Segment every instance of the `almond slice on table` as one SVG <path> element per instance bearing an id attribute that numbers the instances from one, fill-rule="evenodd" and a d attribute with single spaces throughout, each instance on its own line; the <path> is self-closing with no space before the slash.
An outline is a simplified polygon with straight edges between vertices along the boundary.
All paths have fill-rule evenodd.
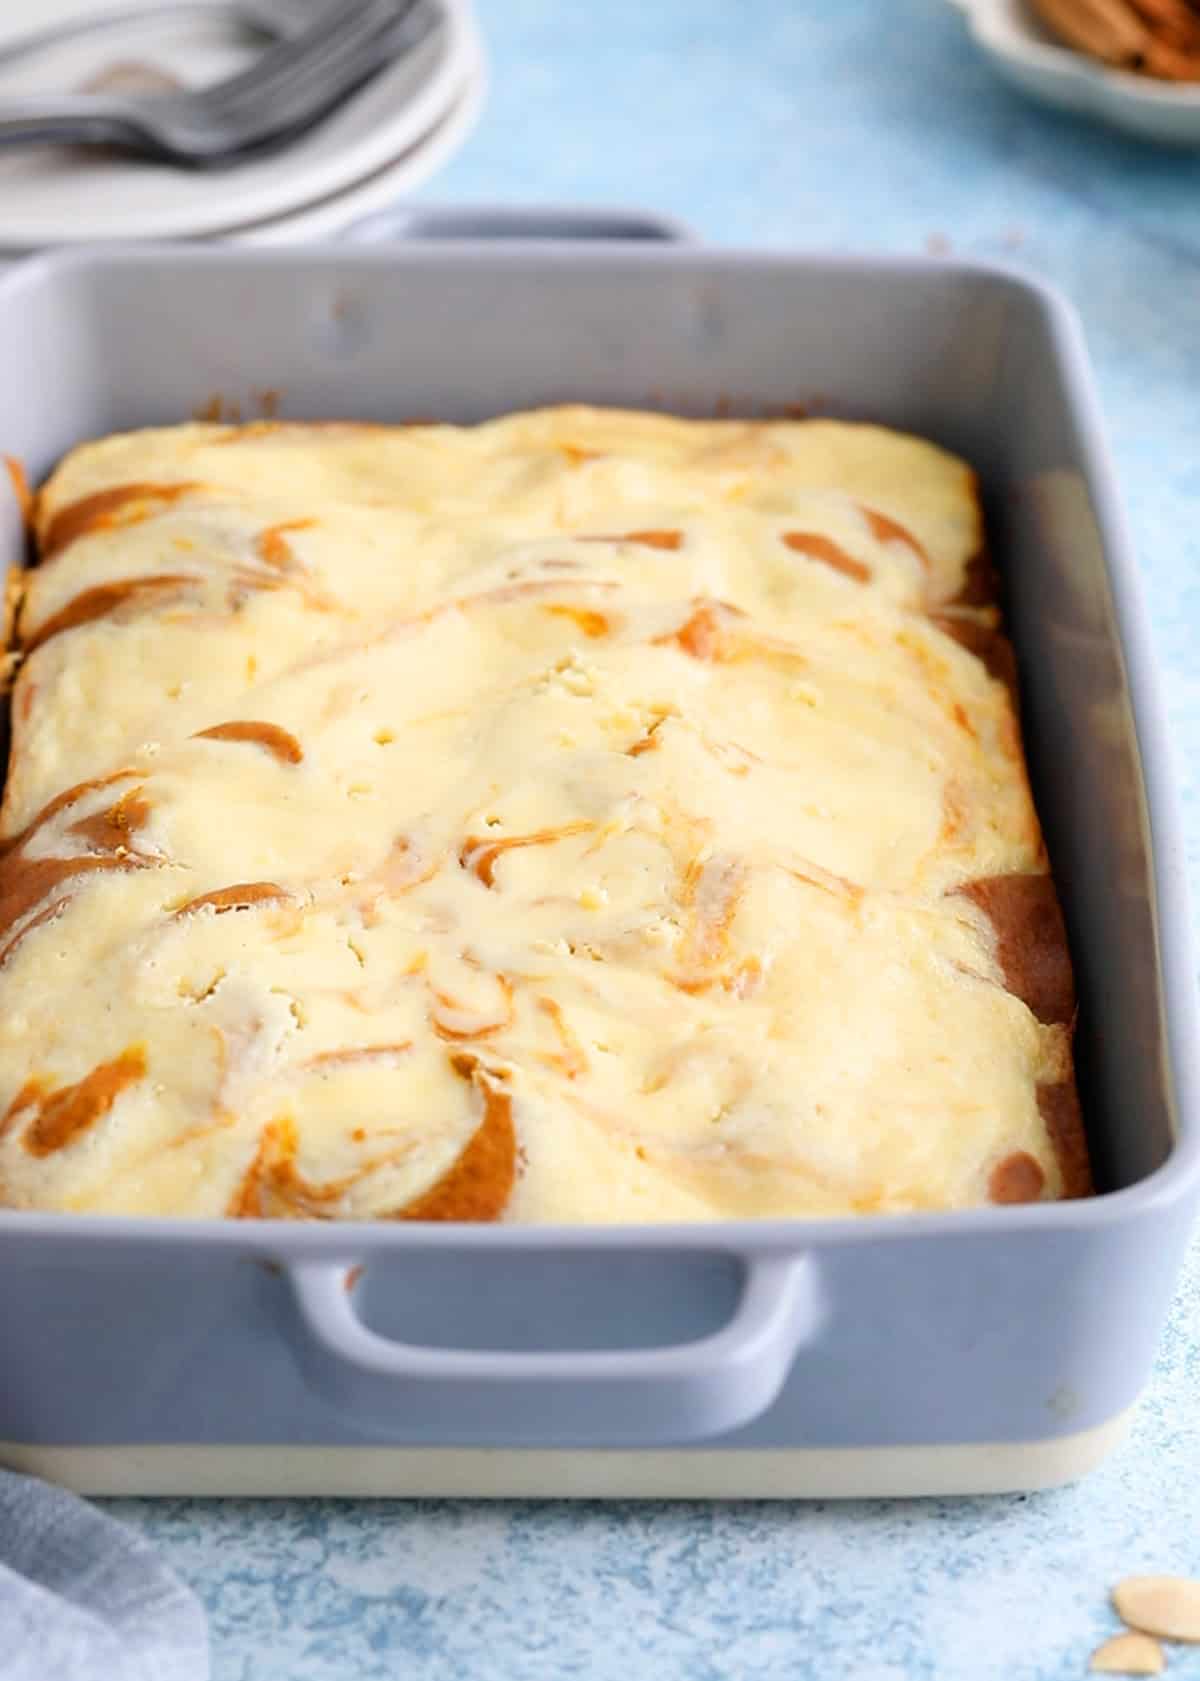
<path id="1" fill-rule="evenodd" d="M 1089 1662 L 1089 1669 L 1095 1672 L 1129 1675 L 1148 1675 L 1161 1673 L 1165 1666 L 1165 1655 L 1157 1640 L 1141 1632 L 1126 1632 L 1110 1638 L 1094 1651 Z"/>
<path id="2" fill-rule="evenodd" d="M 1166 1575 L 1130 1577 L 1117 1584 L 1112 1591 L 1112 1603 L 1124 1623 L 1139 1631 L 1174 1641 L 1200 1643 L 1200 1581 Z"/>

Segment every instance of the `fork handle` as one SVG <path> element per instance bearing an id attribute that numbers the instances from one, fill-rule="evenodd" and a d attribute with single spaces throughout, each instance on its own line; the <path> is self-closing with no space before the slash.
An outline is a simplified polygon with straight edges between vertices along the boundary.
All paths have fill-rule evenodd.
<path id="1" fill-rule="evenodd" d="M 5 102 L 0 108 L 0 147 L 52 144 L 72 144 L 93 145 L 129 143 L 136 138 L 128 113 L 119 107 L 89 96 L 85 99 L 68 96 L 33 98 Z"/>

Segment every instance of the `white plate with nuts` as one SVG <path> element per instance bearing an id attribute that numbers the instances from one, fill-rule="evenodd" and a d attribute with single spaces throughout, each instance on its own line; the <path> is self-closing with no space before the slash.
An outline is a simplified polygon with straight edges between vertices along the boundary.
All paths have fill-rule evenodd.
<path id="1" fill-rule="evenodd" d="M 1145 140 L 1183 147 L 1200 147 L 1200 4 L 1195 0 L 952 0 L 965 15 L 972 37 L 1002 77 L 1038 102 L 1090 117 Z"/>

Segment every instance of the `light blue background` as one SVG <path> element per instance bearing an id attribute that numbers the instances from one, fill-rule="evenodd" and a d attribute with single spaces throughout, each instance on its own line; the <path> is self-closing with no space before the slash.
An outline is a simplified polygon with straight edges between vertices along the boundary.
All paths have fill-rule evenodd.
<path id="1" fill-rule="evenodd" d="M 945 0 L 542 0 L 479 0 L 494 77 L 487 114 L 465 151 L 421 197 L 432 202 L 543 201 L 638 205 L 676 213 L 712 242 L 904 252 L 947 249 L 1025 263 L 1062 286 L 1082 310 L 1148 589 L 1180 767 L 1194 881 L 1200 870 L 1200 158 L 1154 152 L 1033 109 L 995 83 Z M 1200 1268 L 1190 1267 L 1133 1440 L 1080 1487 L 1030 1499 L 814 1507 L 118 1502 L 111 1508 L 143 1527 L 207 1600 L 217 1681 L 347 1681 L 412 1676 L 427 1681 L 488 1681 L 580 1675 L 607 1681 L 777 1677 L 1037 1681 L 1084 1675 L 1089 1649 L 1114 1627 L 1105 1591 L 1121 1575 L 1145 1568 L 1200 1573 L 1200 1361 L 1196 1340 Z M 1199 1652 L 1172 1661 L 1175 1674 L 1200 1677 Z"/>

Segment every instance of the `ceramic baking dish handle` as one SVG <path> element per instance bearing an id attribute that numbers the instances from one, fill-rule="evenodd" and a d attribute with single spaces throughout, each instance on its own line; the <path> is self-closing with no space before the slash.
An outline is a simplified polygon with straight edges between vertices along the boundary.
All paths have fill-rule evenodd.
<path id="1" fill-rule="evenodd" d="M 717 1332 L 693 1341 L 647 1349 L 582 1352 L 515 1352 L 466 1350 L 403 1343 L 386 1338 L 365 1324 L 356 1310 L 353 1283 L 356 1270 L 315 1260 L 287 1264 L 300 1330 L 298 1353 L 310 1382 L 346 1416 L 396 1434 L 435 1422 L 447 1443 L 501 1430 L 510 1441 L 562 1445 L 659 1445 L 729 1432 L 760 1415 L 776 1398 L 800 1348 L 814 1338 L 822 1318 L 813 1263 L 807 1255 L 747 1259 L 740 1298 L 729 1321 Z"/>
<path id="2" fill-rule="evenodd" d="M 416 206 L 403 206 L 373 214 L 356 223 L 341 237 L 355 243 L 371 244 L 415 240 L 613 241 L 641 243 L 694 242 L 696 236 L 687 225 L 667 215 L 637 210 L 560 206 L 505 207 L 487 206 Z"/>

